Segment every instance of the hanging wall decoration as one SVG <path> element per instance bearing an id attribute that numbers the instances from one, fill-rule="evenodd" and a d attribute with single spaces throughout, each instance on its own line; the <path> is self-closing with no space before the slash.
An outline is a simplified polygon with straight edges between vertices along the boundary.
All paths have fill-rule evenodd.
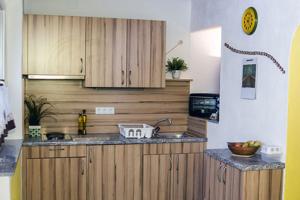
<path id="1" fill-rule="evenodd" d="M 252 35 L 255 31 L 257 27 L 258 21 L 258 17 L 256 9 L 254 7 L 250 7 L 245 10 L 243 15 L 242 18 L 242 28 L 244 32 L 248 35 Z"/>
<path id="2" fill-rule="evenodd" d="M 260 51 L 247 51 L 239 50 L 235 48 L 234 48 L 227 43 L 224 43 L 224 46 L 233 52 L 238 54 L 249 55 L 253 55 L 251 56 L 255 55 L 264 56 L 268 58 L 273 61 L 273 62 L 282 73 L 285 74 L 286 72 L 285 70 L 280 64 L 273 56 L 268 53 Z"/>
<path id="3" fill-rule="evenodd" d="M 256 99 L 256 86 L 257 80 L 256 82 L 257 72 L 257 60 L 256 58 L 253 58 L 249 59 L 245 59 L 243 60 L 242 73 L 242 78 L 241 97 L 243 99 L 248 99 L 252 100 Z"/>

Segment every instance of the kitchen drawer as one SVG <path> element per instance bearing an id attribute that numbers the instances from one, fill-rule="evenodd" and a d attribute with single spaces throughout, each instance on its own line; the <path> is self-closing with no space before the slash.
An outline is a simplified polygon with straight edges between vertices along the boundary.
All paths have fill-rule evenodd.
<path id="1" fill-rule="evenodd" d="M 69 157 L 85 157 L 86 155 L 86 146 L 84 145 L 65 146 L 61 145 L 56 145 L 58 146 L 44 146 L 28 147 L 24 147 L 23 150 L 23 155 L 27 157 L 28 158 L 50 158 Z"/>
<path id="2" fill-rule="evenodd" d="M 173 143 L 153 144 L 144 144 L 144 151 L 143 149 L 144 155 L 152 155 L 171 154 L 191 153 L 202 153 L 206 147 L 206 142 L 199 142 L 195 143 Z"/>

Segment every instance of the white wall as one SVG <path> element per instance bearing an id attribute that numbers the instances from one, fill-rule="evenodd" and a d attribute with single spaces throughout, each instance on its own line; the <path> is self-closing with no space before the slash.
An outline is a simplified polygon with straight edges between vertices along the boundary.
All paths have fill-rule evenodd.
<path id="1" fill-rule="evenodd" d="M 23 122 L 22 115 L 23 111 L 22 107 L 23 103 L 22 75 L 21 71 L 22 67 L 22 25 L 23 7 L 22 0 L 0 0 L 0 7 L 6 11 L 6 82 L 9 88 L 9 97 L 11 101 L 11 105 L 12 109 L 14 115 L 17 128 L 9 134 L 9 139 L 23 138 L 22 127 Z M 10 177 L 0 177 L 1 199 L 6 200 L 11 199 L 10 188 Z"/>
<path id="2" fill-rule="evenodd" d="M 191 0 L 136 0 L 59 0 L 24 0 L 24 7 L 25 13 L 41 14 L 64 15 L 107 17 L 142 19 L 167 20 L 167 50 L 168 50 L 175 46 L 179 40 L 183 40 L 183 44 L 170 53 L 167 57 L 179 56 L 189 61 L 189 53 L 190 13 L 190 4 Z"/>
<path id="3" fill-rule="evenodd" d="M 219 93 L 220 87 L 220 71 L 221 49 L 221 37 L 222 31 L 221 27 L 214 27 L 212 28 L 206 29 L 198 31 L 195 31 L 190 34 L 191 47 L 190 54 L 190 75 L 193 80 L 191 87 L 191 93 Z"/>
<path id="4" fill-rule="evenodd" d="M 12 109 L 14 116 L 16 125 L 16 129 L 9 134 L 9 139 L 23 138 L 23 92 L 22 69 L 22 31 L 23 9 L 23 0 L 6 0 L 5 6 L 6 14 L 6 82 L 9 88 L 9 96 L 11 103 Z"/>
<path id="5" fill-rule="evenodd" d="M 260 140 L 266 143 L 280 145 L 285 149 L 286 145 L 287 113 L 288 74 L 283 75 L 270 60 L 263 57 L 258 57 L 257 96 L 257 100 L 244 100 L 240 99 L 241 86 L 241 69 L 242 59 L 249 56 L 234 54 L 222 46 L 221 69 L 221 83 L 220 94 L 221 98 L 220 113 L 220 124 L 209 124 L 209 137 L 208 148 L 214 148 L 225 147 L 227 141 L 234 141 L 254 139 Z M 193 32 L 217 26 L 222 26 L 222 43 L 227 42 L 236 47 L 243 50 L 259 50 L 269 52 L 287 69 L 288 65 L 290 47 L 293 34 L 300 22 L 300 2 L 296 0 L 277 1 L 267 0 L 263 1 L 259 0 L 246 1 L 234 0 L 223 1 L 215 0 L 192 0 L 192 16 L 191 29 Z M 241 17 L 245 9 L 250 6 L 254 6 L 257 9 L 259 20 L 257 29 L 253 36 L 248 36 L 242 32 L 241 23 Z"/>

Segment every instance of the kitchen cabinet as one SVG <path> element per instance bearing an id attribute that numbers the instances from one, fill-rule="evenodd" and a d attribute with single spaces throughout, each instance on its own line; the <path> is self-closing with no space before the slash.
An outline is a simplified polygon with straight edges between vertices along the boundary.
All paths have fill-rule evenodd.
<path id="1" fill-rule="evenodd" d="M 82 200 L 86 199 L 86 181 L 87 177 L 86 162 L 86 157 L 83 155 L 85 147 L 83 146 L 74 146 L 71 148 L 68 146 L 47 146 L 43 147 L 36 147 L 28 148 L 30 147 L 23 148 L 23 158 L 22 162 L 23 178 L 22 177 L 23 185 L 23 199 L 28 200 L 52 199 L 61 200 Z M 63 151 L 63 154 L 59 153 Z M 57 157 L 53 155 L 58 155 Z"/>
<path id="2" fill-rule="evenodd" d="M 23 60 L 23 73 L 30 75 L 79 76 L 85 76 L 85 33 L 86 17 L 59 16 L 37 15 L 24 15 L 24 28 L 23 33 L 24 37 Z"/>
<path id="3" fill-rule="evenodd" d="M 127 74 L 126 71 L 126 50 L 127 28 L 127 20 L 125 19 L 94 18 L 87 18 L 87 33 L 86 35 L 87 39 L 86 56 L 87 60 L 86 65 L 86 74 L 85 87 L 126 87 Z"/>
<path id="4" fill-rule="evenodd" d="M 143 200 L 163 200 L 167 199 L 174 200 L 203 200 L 203 183 L 202 185 L 203 178 L 203 150 L 206 145 L 199 143 L 179 143 L 177 144 L 173 144 L 147 145 L 144 149 L 143 187 Z"/>
<path id="5" fill-rule="evenodd" d="M 165 87 L 165 74 L 164 70 L 165 60 L 165 37 L 166 27 L 165 22 L 161 21 L 121 19 L 88 18 L 87 23 L 87 31 L 86 72 L 85 87 L 121 87 L 144 88 L 156 88 Z"/>
<path id="6" fill-rule="evenodd" d="M 140 200 L 142 196 L 142 145 L 96 145 L 94 146 L 88 146 L 88 200 Z"/>
<path id="7" fill-rule="evenodd" d="M 203 152 L 206 147 L 206 143 L 165 143 L 163 144 L 137 144 L 115 145 L 75 145 L 65 146 L 61 145 L 53 146 L 35 146 L 23 147 L 22 168 L 23 199 L 26 200 L 54 199 L 59 200 L 82 200 L 86 199 L 91 200 L 164 200 L 203 200 L 203 177 L 204 161 Z"/>
<path id="8" fill-rule="evenodd" d="M 50 200 L 54 199 L 61 200 L 67 199 L 78 200 L 82 200 L 86 199 L 86 162 L 85 158 L 50 158 L 48 159 L 27 159 L 26 166 L 27 164 L 27 180 L 26 184 L 28 187 L 26 188 L 27 192 L 26 199 L 31 200 L 49 199 Z"/>
<path id="9" fill-rule="evenodd" d="M 148 88 L 152 87 L 156 88 L 165 87 L 165 31 L 166 31 L 165 22 L 160 21 L 140 20 L 128 20 L 127 49 L 127 72 L 128 76 L 127 81 L 127 87 L 139 87 Z"/>
<path id="10" fill-rule="evenodd" d="M 242 171 L 236 168 L 230 166 L 207 155 L 205 155 L 205 170 L 204 168 L 205 180 L 204 199 L 207 200 L 278 200 L 282 199 L 282 190 L 281 186 L 282 178 L 282 169 L 276 169 L 249 171 Z"/>

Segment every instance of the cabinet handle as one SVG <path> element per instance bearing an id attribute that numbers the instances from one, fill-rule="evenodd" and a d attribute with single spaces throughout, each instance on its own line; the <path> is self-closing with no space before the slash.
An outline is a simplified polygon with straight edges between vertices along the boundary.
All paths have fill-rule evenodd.
<path id="1" fill-rule="evenodd" d="M 177 180 L 177 186 L 179 183 L 179 157 L 177 154 L 177 158 L 176 163 L 177 161 L 176 165 L 176 169 L 177 177 L 176 176 Z"/>
<path id="2" fill-rule="evenodd" d="M 80 160 L 81 164 L 80 163 L 81 167 L 81 175 L 84 175 L 85 171 L 84 170 L 84 163 L 83 159 Z"/>
<path id="3" fill-rule="evenodd" d="M 92 158 L 91 153 L 92 155 L 91 151 L 92 151 L 90 147 L 89 150 L 89 163 L 92 163 Z"/>
<path id="4" fill-rule="evenodd" d="M 222 164 L 220 164 L 218 168 L 217 176 L 218 182 L 221 182 L 221 174 Z"/>
<path id="5" fill-rule="evenodd" d="M 122 78 L 121 82 L 123 82 L 120 84 L 124 85 L 124 77 L 125 73 L 123 69 L 122 72 Z"/>
<path id="6" fill-rule="evenodd" d="M 223 169 L 223 173 L 222 178 L 224 186 L 226 183 L 226 176 L 227 168 L 224 164 Z"/>
<path id="7" fill-rule="evenodd" d="M 170 166 L 169 171 L 171 171 L 173 167 L 172 166 L 172 156 L 171 155 L 169 156 Z"/>
<path id="8" fill-rule="evenodd" d="M 51 151 L 55 151 L 55 147 L 54 148 L 50 148 L 47 150 Z"/>
<path id="9" fill-rule="evenodd" d="M 130 69 L 129 74 L 129 84 L 130 86 L 132 82 L 131 81 L 131 77 L 132 71 Z"/>
<path id="10" fill-rule="evenodd" d="M 83 73 L 83 58 L 80 58 L 81 64 L 81 68 L 80 73 Z"/>
<path id="11" fill-rule="evenodd" d="M 62 147 L 58 148 L 57 146 L 57 148 L 55 147 L 53 148 L 49 148 L 49 151 L 57 151 L 55 150 L 59 151 L 66 150 Z"/>

